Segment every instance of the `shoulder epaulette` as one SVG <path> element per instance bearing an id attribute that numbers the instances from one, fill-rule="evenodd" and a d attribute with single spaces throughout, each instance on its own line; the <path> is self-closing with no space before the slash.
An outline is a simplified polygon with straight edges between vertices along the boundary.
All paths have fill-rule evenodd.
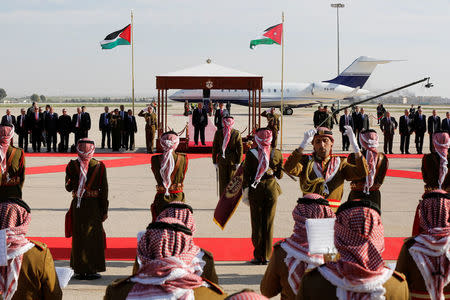
<path id="1" fill-rule="evenodd" d="M 47 247 L 48 246 L 44 243 L 39 241 L 30 240 L 30 242 L 31 242 L 36 245 L 34 246 L 39 249 L 41 251 L 45 250 Z"/>
<path id="2" fill-rule="evenodd" d="M 404 274 L 397 271 L 394 271 L 392 276 L 399 280 L 401 282 L 405 281 L 406 280 L 406 276 Z"/>
<path id="3" fill-rule="evenodd" d="M 218 294 L 222 295 L 226 293 L 224 291 L 218 284 L 211 282 L 211 281 L 207 279 L 202 277 L 203 281 L 207 282 L 209 284 L 209 288 L 211 289 Z"/>

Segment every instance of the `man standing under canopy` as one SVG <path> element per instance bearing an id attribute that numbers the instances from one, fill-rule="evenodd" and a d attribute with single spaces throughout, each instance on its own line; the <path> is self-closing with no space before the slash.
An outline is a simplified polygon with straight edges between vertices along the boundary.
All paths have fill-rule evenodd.
<path id="1" fill-rule="evenodd" d="M 108 199 L 108 184 L 105 165 L 100 161 L 93 159 L 95 149 L 94 142 L 86 138 L 78 140 L 77 149 L 78 158 L 69 162 L 66 168 L 66 175 L 65 186 L 67 191 L 72 193 L 73 198 L 68 214 L 71 218 L 72 247 L 70 265 L 76 274 L 76 279 L 90 280 L 97 279 L 101 277 L 97 272 L 103 272 L 106 270 L 105 263 L 105 234 L 102 223 L 107 219 L 109 202 Z M 68 225 L 66 222 L 66 232 Z"/>
<path id="2" fill-rule="evenodd" d="M 330 206 L 335 209 L 339 206 L 342 198 L 343 192 L 344 181 L 358 180 L 365 178 L 368 174 L 368 168 L 365 160 L 361 153 L 351 126 L 345 126 L 345 133 L 349 138 L 351 144 L 355 155 L 355 164 L 349 163 L 346 158 L 342 158 L 331 154 L 334 141 L 332 133 L 328 128 L 320 127 L 316 129 L 312 129 L 305 132 L 304 139 L 300 145 L 288 158 L 283 169 L 291 175 L 300 177 L 300 187 L 304 195 L 311 193 L 316 193 L 324 197 L 330 202 Z M 314 151 L 311 155 L 305 155 L 303 152 L 307 144 L 312 142 Z"/>
<path id="3" fill-rule="evenodd" d="M 233 128 L 234 124 L 234 118 L 230 116 L 227 116 L 222 119 L 223 127 L 217 130 L 214 137 L 212 151 L 212 158 L 214 166 L 218 169 L 219 179 L 219 195 L 222 195 L 226 187 L 233 176 L 238 166 L 242 160 L 243 152 L 243 148 L 242 139 L 239 131 Z"/>

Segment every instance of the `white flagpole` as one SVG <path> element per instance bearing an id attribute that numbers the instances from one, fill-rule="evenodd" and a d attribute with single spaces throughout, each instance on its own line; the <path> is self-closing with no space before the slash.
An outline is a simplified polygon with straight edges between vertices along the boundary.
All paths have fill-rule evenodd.
<path id="1" fill-rule="evenodd" d="M 134 83 L 134 38 L 133 33 L 134 29 L 133 18 L 133 10 L 131 10 L 131 45 L 132 53 L 131 57 L 132 61 L 132 108 L 133 114 L 134 116 L 135 106 L 135 102 Z"/>
<path id="2" fill-rule="evenodd" d="M 282 48 L 281 61 L 281 117 L 280 136 L 280 150 L 284 149 L 283 148 L 283 122 L 284 102 L 284 91 L 283 87 L 284 73 L 284 12 L 282 12 L 282 39 L 281 43 L 282 45 L 281 50 Z"/>

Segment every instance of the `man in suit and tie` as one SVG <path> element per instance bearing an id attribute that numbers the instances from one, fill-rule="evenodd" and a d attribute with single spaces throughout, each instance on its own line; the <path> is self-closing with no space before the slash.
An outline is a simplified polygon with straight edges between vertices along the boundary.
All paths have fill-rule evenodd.
<path id="1" fill-rule="evenodd" d="M 46 134 L 46 136 L 47 152 L 51 152 L 51 146 L 53 142 L 53 151 L 57 153 L 57 147 L 56 149 L 57 141 L 58 117 L 58 114 L 53 111 L 53 107 L 50 107 L 48 112 L 45 113 L 44 123 L 44 127 Z"/>
<path id="2" fill-rule="evenodd" d="M 72 120 L 72 130 L 74 133 L 75 134 L 74 139 L 74 144 L 77 145 L 79 139 L 83 138 L 83 133 L 81 115 L 82 117 L 82 111 L 80 107 L 77 107 L 77 113 L 73 115 Z"/>
<path id="3" fill-rule="evenodd" d="M 21 114 L 17 116 L 17 122 L 15 127 L 15 131 L 19 138 L 18 143 L 19 148 L 25 149 L 24 150 L 24 152 L 28 152 L 28 124 L 26 112 L 24 108 L 21 109 Z"/>
<path id="4" fill-rule="evenodd" d="M 199 102 L 198 106 L 194 111 L 192 117 L 192 121 L 194 128 L 194 141 L 195 145 L 198 145 L 198 139 L 200 133 L 200 136 L 201 142 L 203 146 L 206 146 L 205 139 L 205 128 L 208 124 L 208 120 L 207 111 L 203 109 L 203 103 Z"/>
<path id="5" fill-rule="evenodd" d="M 104 149 L 105 145 L 105 137 L 107 141 L 107 146 L 109 150 L 111 147 L 110 139 L 111 137 L 111 129 L 110 120 L 109 107 L 105 105 L 104 111 L 105 112 L 100 115 L 99 124 L 99 129 L 102 133 L 102 137 L 101 148 Z"/>
<path id="6" fill-rule="evenodd" d="M 121 132 L 121 142 L 120 144 L 122 148 L 126 148 L 127 144 L 126 140 L 127 138 L 127 132 L 125 126 L 126 121 L 127 123 L 128 114 L 124 109 L 124 105 L 120 105 L 119 115 L 120 117 L 119 125 Z"/>
<path id="7" fill-rule="evenodd" d="M 424 134 L 426 131 L 426 116 L 422 113 L 422 109 L 418 108 L 415 115 L 414 120 L 415 141 L 416 145 L 416 149 L 418 154 L 424 154 L 422 153 L 423 145 L 423 140 Z"/>
<path id="8" fill-rule="evenodd" d="M 368 130 L 370 129 L 369 117 L 365 112 L 364 108 L 361 108 L 360 112 L 361 120 L 361 131 Z M 358 139 L 359 141 L 359 138 Z"/>
<path id="9" fill-rule="evenodd" d="M 392 150 L 393 138 L 398 125 L 394 117 L 391 117 L 390 112 L 386 112 L 384 117 L 380 122 L 380 127 L 383 132 L 384 136 L 384 153 L 386 153 L 393 154 Z"/>
<path id="10" fill-rule="evenodd" d="M 430 145 L 430 152 L 435 152 L 433 144 L 433 134 L 441 129 L 441 121 L 439 116 L 437 116 L 437 113 L 435 109 L 432 112 L 432 116 L 429 116 L 427 124 L 429 137 Z"/>
<path id="11" fill-rule="evenodd" d="M 446 119 L 445 117 L 442 121 L 442 123 L 441 127 L 442 131 L 448 132 L 450 136 L 450 112 L 446 112 Z"/>
<path id="12" fill-rule="evenodd" d="M 6 115 L 3 116 L 1 121 L 1 125 L 6 126 L 4 125 L 11 126 L 16 126 L 16 119 L 14 115 L 11 115 L 11 113 L 9 109 L 6 110 Z"/>
<path id="13" fill-rule="evenodd" d="M 413 130 L 413 121 L 410 117 L 409 109 L 405 109 L 404 111 L 404 115 L 400 117 L 399 126 L 399 131 L 401 139 L 400 144 L 400 149 L 402 154 L 410 154 L 409 150 L 410 136 Z"/>
<path id="14" fill-rule="evenodd" d="M 340 117 L 339 126 L 340 131 L 342 134 L 342 151 L 348 151 L 349 146 L 350 144 L 348 136 L 345 133 L 345 127 L 343 126 L 350 126 L 353 128 L 354 125 L 353 122 L 352 118 L 347 108 L 344 109 L 344 114 Z"/>
<path id="15" fill-rule="evenodd" d="M 41 112 L 39 112 L 39 108 L 36 106 L 31 118 L 29 121 L 31 133 L 32 147 L 34 152 L 40 152 L 42 134 L 43 130 L 43 116 Z"/>
<path id="16" fill-rule="evenodd" d="M 218 109 L 215 111 L 214 122 L 215 125 L 218 130 L 223 128 L 222 119 L 227 116 L 229 116 L 228 110 L 224 109 L 224 105 L 223 102 L 220 102 L 219 105 L 219 109 Z"/>
<path id="17" fill-rule="evenodd" d="M 88 136 L 88 131 L 90 130 L 91 126 L 91 121 L 90 114 L 86 111 L 86 107 L 84 106 L 81 107 L 82 112 L 81 117 L 82 124 L 83 136 L 82 138 L 87 138 Z"/>
<path id="18" fill-rule="evenodd" d="M 127 118 L 125 120 L 125 128 L 126 134 L 125 147 L 127 151 L 128 149 L 132 151 L 134 150 L 135 143 L 134 142 L 135 133 L 137 132 L 137 126 L 135 116 L 132 115 L 132 111 L 133 110 L 129 109 L 127 114 Z"/>
<path id="19" fill-rule="evenodd" d="M 61 145 L 60 147 L 60 151 L 65 152 L 68 150 L 69 136 L 72 130 L 72 122 L 71 118 L 68 114 L 67 116 L 67 111 L 64 107 L 64 109 L 62 109 L 62 115 L 59 117 L 58 122 L 58 131 L 60 135 L 60 141 Z"/>

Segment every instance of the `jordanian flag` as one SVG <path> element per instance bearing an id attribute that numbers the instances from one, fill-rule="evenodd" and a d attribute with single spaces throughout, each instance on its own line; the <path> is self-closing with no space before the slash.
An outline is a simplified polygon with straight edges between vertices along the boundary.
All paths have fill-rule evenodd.
<path id="1" fill-rule="evenodd" d="M 130 45 L 131 43 L 131 35 L 130 24 L 121 29 L 112 33 L 111 33 L 105 37 L 103 41 L 100 42 L 102 49 L 111 49 L 119 45 Z"/>
<path id="2" fill-rule="evenodd" d="M 253 49 L 256 45 L 267 44 L 265 45 L 277 44 L 281 45 L 282 35 L 282 28 L 283 24 L 281 23 L 276 25 L 275 25 L 268 28 L 264 31 L 263 36 L 264 38 L 252 40 L 250 42 L 250 48 Z"/>

